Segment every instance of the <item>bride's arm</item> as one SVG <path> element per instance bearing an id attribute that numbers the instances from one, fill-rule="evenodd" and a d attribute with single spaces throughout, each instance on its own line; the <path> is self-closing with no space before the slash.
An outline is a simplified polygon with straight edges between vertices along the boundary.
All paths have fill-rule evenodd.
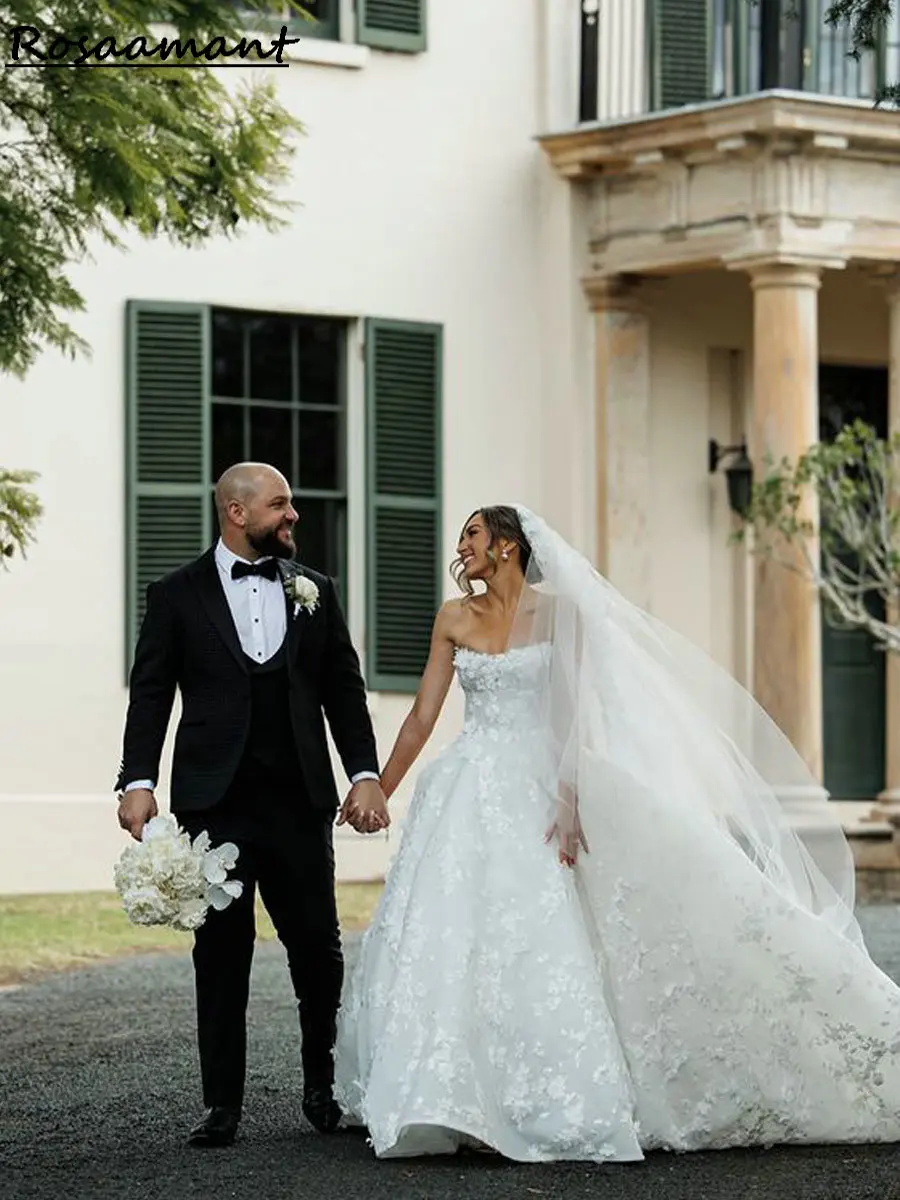
<path id="1" fill-rule="evenodd" d="M 589 847 L 580 822 L 578 788 L 578 774 L 581 744 L 583 739 L 580 716 L 582 674 L 584 670 L 584 628 L 582 615 L 574 605 L 559 604 L 554 612 L 553 641 L 557 682 L 549 712 L 553 740 L 557 756 L 557 800 L 554 820 L 546 834 L 545 841 L 558 840 L 558 859 L 564 866 L 575 867 L 580 849 L 589 854 Z"/>
<path id="2" fill-rule="evenodd" d="M 453 659 L 454 644 L 450 633 L 458 603 L 451 600 L 440 609 L 434 622 L 429 658 L 412 708 L 401 727 L 391 754 L 381 776 L 382 789 L 386 798 L 390 798 L 400 784 L 430 736 L 440 714 L 453 677 L 454 666 Z"/>

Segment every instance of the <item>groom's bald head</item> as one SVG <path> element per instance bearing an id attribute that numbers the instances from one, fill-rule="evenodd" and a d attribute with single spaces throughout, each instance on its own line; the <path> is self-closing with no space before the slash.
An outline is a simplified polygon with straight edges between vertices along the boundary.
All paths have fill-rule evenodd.
<path id="1" fill-rule="evenodd" d="M 267 464 L 255 462 L 242 462 L 231 466 L 220 476 L 215 489 L 215 500 L 220 529 L 224 529 L 228 515 L 228 506 L 233 502 L 247 508 L 267 485 L 282 483 L 285 490 L 289 491 L 286 480 L 277 470 Z"/>
<path id="2" fill-rule="evenodd" d="M 293 505 L 290 486 L 282 473 L 267 463 L 243 462 L 231 466 L 220 476 L 215 489 L 215 501 L 221 534 L 227 546 L 240 556 L 253 558 L 259 555 L 292 556 L 295 550 L 291 530 L 298 517 Z"/>

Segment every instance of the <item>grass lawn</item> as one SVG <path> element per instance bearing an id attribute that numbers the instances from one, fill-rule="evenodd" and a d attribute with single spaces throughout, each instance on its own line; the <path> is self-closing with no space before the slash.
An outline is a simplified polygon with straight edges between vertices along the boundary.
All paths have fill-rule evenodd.
<path id="1" fill-rule="evenodd" d="M 0 986 L 20 983 L 51 972 L 81 966 L 104 959 L 164 950 L 186 953 L 192 947 L 193 935 L 160 927 L 137 927 L 128 922 L 116 892 L 45 895 L 0 896 Z M 338 885 L 337 893 L 343 932 L 362 930 L 368 923 L 383 889 L 380 883 Z M 258 904 L 257 930 L 260 940 L 269 940 L 275 937 L 271 923 L 262 906 Z"/>

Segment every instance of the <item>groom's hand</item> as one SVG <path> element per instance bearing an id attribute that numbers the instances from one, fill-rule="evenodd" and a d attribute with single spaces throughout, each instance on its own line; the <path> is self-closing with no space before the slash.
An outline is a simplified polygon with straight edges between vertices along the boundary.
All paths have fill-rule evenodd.
<path id="1" fill-rule="evenodd" d="M 118 811 L 118 818 L 120 826 L 131 834 L 135 840 L 140 840 L 143 828 L 147 822 L 158 814 L 158 810 L 153 791 L 142 788 L 135 788 L 123 794 L 120 800 Z"/>
<path id="2" fill-rule="evenodd" d="M 386 828 L 391 824 L 385 796 L 380 785 L 376 780 L 362 780 L 352 787 L 341 809 L 337 822 L 338 826 L 348 823 L 359 833 L 373 833 Z"/>

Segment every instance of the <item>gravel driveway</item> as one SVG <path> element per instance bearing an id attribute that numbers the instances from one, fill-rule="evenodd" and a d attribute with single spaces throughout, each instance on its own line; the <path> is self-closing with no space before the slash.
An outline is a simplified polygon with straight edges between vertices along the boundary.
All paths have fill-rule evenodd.
<path id="1" fill-rule="evenodd" d="M 605 1200 L 900 1200 L 900 1147 L 822 1147 L 651 1156 L 644 1164 L 598 1167 L 581 1165 L 521 1166 L 475 1156 L 423 1161 L 375 1162 L 361 1133 L 347 1132 L 326 1140 L 302 1124 L 299 1111 L 295 1017 L 282 954 L 278 945 L 264 945 L 256 953 L 251 1002 L 248 1091 L 241 1139 L 231 1150 L 200 1152 L 184 1146 L 185 1134 L 200 1110 L 193 1028 L 192 974 L 188 957 L 152 956 L 94 967 L 0 994 L 0 1197 L 4 1200 L 81 1200 L 85 1198 L 204 1200 L 445 1200 L 528 1200 L 532 1197 Z M 900 907 L 873 907 L 860 913 L 874 958 L 900 981 Z M 351 959 L 357 942 L 351 938 L 347 948 Z"/>

